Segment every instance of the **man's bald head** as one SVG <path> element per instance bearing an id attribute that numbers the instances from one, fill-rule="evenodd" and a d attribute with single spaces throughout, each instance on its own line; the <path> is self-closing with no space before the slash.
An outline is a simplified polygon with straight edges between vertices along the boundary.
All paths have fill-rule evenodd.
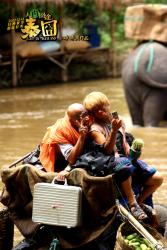
<path id="1" fill-rule="evenodd" d="M 75 121 L 79 121 L 80 120 L 80 116 L 83 111 L 87 111 L 86 110 L 82 104 L 78 103 L 74 103 L 70 105 L 67 110 L 67 114 L 72 125 L 76 125 L 75 122 Z"/>
<path id="2" fill-rule="evenodd" d="M 67 114 L 69 117 L 70 118 L 74 117 L 72 116 L 80 115 L 84 110 L 85 112 L 85 109 L 83 105 L 79 103 L 74 103 L 70 105 L 67 110 Z"/>

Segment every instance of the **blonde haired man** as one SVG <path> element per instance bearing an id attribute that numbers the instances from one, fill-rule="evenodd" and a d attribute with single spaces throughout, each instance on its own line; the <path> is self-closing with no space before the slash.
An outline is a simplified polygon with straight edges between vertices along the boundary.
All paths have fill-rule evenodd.
<path id="1" fill-rule="evenodd" d="M 121 157 L 117 154 L 116 145 L 116 137 L 119 130 L 122 127 L 123 123 L 119 118 L 115 119 L 111 116 L 110 109 L 110 103 L 107 97 L 104 93 L 100 92 L 90 92 L 85 98 L 83 102 L 84 106 L 91 114 L 94 118 L 94 122 L 91 126 L 89 132 L 90 138 L 98 144 L 103 145 L 104 153 L 108 155 L 115 155 L 115 162 L 116 166 L 113 170 L 117 182 L 121 187 L 127 199 L 132 213 L 137 219 L 142 220 L 148 217 L 147 216 L 139 205 L 150 195 L 162 184 L 163 180 L 162 176 L 157 172 L 155 168 L 150 167 L 142 161 L 138 161 L 138 168 L 132 165 L 131 161 L 126 155 L 129 150 L 129 146 L 126 142 L 124 146 L 125 156 Z M 132 187 L 132 176 L 135 175 L 142 183 L 143 187 L 143 191 L 138 198 L 138 203 L 137 203 Z"/>

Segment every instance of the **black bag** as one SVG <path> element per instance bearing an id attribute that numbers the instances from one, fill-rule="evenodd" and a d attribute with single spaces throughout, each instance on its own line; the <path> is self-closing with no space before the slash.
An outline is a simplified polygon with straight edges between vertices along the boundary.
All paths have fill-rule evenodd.
<path id="1" fill-rule="evenodd" d="M 78 158 L 76 162 L 72 167 L 73 168 L 82 168 L 86 170 L 90 175 L 95 176 L 100 176 L 98 177 L 106 176 L 113 173 L 113 170 L 115 166 L 115 157 L 112 155 L 107 155 L 103 153 L 103 145 L 99 145 L 94 142 L 92 142 L 88 145 L 87 143 L 87 148 L 85 153 L 79 157 Z"/>
<path id="2" fill-rule="evenodd" d="M 30 250 L 45 249 L 49 249 L 49 247 L 52 241 L 56 234 L 56 226 L 55 228 L 50 226 L 39 224 L 39 225 L 32 236 L 30 237 L 32 238 L 26 238 L 24 239 L 13 248 L 12 250 Z"/>
<path id="3" fill-rule="evenodd" d="M 36 167 L 41 170 L 45 170 L 44 169 L 39 159 L 40 150 L 39 146 L 34 150 L 33 150 L 31 154 L 26 158 L 23 160 L 22 164 L 30 164 Z"/>
<path id="4" fill-rule="evenodd" d="M 119 131 L 117 131 L 116 138 L 116 145 L 118 152 L 120 156 L 124 156 L 126 155 L 123 147 L 123 136 L 121 132 Z M 125 133 L 127 144 L 128 142 L 129 146 L 131 146 L 134 139 L 133 135 L 130 133 L 125 132 L 127 133 Z"/>
<path id="5" fill-rule="evenodd" d="M 36 249 L 36 245 L 35 241 L 34 241 L 31 239 L 23 239 L 22 241 L 15 246 L 12 250 L 35 250 Z"/>

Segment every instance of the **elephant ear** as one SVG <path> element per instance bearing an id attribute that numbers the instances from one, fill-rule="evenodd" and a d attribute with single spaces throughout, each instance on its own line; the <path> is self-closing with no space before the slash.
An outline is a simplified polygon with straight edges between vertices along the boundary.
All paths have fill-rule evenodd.
<path id="1" fill-rule="evenodd" d="M 167 47 L 157 42 L 148 42 L 140 45 L 137 49 L 135 53 L 134 66 L 134 71 L 137 76 L 146 84 L 151 87 L 165 89 L 167 88 Z"/>

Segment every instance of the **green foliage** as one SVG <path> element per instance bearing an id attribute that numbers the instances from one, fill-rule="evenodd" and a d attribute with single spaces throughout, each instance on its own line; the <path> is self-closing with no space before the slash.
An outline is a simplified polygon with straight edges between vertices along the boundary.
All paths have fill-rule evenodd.
<path id="1" fill-rule="evenodd" d="M 59 19 L 60 15 L 59 11 L 55 4 L 53 2 L 47 3 L 46 7 L 45 5 L 41 5 L 40 8 L 41 8 L 41 12 L 46 13 L 46 11 L 48 15 L 49 14 L 53 17 L 57 19 Z"/>
<path id="2" fill-rule="evenodd" d="M 73 22 L 70 21 L 71 25 L 72 23 L 74 28 L 75 27 L 78 31 L 79 32 L 83 34 L 84 32 L 84 28 L 87 23 L 90 23 L 97 24 L 97 11 L 95 3 L 95 1 L 87 0 L 81 0 L 79 4 L 69 4 L 65 6 L 63 15 L 66 23 L 67 18 L 68 20 L 71 19 Z"/>
<path id="3" fill-rule="evenodd" d="M 82 20 L 80 21 L 91 19 L 95 17 L 96 15 L 96 6 L 94 1 L 86 0 L 81 0 L 79 4 L 75 5 L 76 4 L 70 4 L 65 6 L 64 11 L 64 15 L 66 15 L 72 18 L 78 20 L 76 21 Z"/>
<path id="4" fill-rule="evenodd" d="M 144 3 L 149 4 L 167 4 L 167 1 L 165 0 L 145 0 Z"/>
<path id="5" fill-rule="evenodd" d="M 7 23 L 10 16 L 11 15 L 11 11 L 8 5 L 2 2 L 1 4 L 0 2 L 0 35 L 6 33 L 7 29 Z"/>
<path id="6" fill-rule="evenodd" d="M 101 31 L 100 33 L 101 39 L 101 43 L 106 47 L 110 47 L 111 45 L 111 37 L 109 33 L 104 31 Z"/>
<path id="7" fill-rule="evenodd" d="M 10 15 L 10 9 L 8 5 L 2 2 L 0 4 L 0 17 L 3 19 L 8 19 Z"/>
<path id="8" fill-rule="evenodd" d="M 136 41 L 129 39 L 125 39 L 124 28 L 124 23 L 125 7 L 117 8 L 113 7 L 110 11 L 105 10 L 101 11 L 97 9 L 96 1 L 88 0 L 80 0 L 78 4 L 66 4 L 62 10 L 63 23 L 68 26 L 72 26 L 72 28 L 76 29 L 78 34 L 83 35 L 85 32 L 85 25 L 90 24 L 90 23 L 96 25 L 101 38 L 101 45 L 107 47 L 112 47 L 112 27 L 113 23 L 115 27 L 114 37 L 115 39 L 114 44 L 116 51 L 116 53 L 121 54 L 125 53 L 130 48 L 136 45 Z M 60 16 L 60 11 L 54 3 L 38 4 L 40 3 L 33 2 L 26 7 L 29 8 L 38 8 L 40 12 L 52 14 L 51 15 L 55 18 L 59 20 Z M 8 19 L 11 18 L 11 5 L 7 5 L 6 3 L 0 2 L 0 34 L 6 33 Z M 0 78 L 6 79 L 1 82 L 1 86 L 8 86 L 11 81 L 11 76 L 10 71 L 4 70 L 0 74 Z M 144 3 L 149 4 L 167 4 L 166 0 L 145 0 Z M 23 16 L 25 15 L 19 7 L 15 9 L 16 13 L 16 17 Z M 85 71 L 79 67 L 76 71 L 78 71 L 81 75 L 85 76 Z M 92 65 L 90 68 L 90 74 L 95 70 Z M 39 74 L 37 78 L 40 79 L 41 75 Z M 88 68 L 86 66 L 86 71 L 88 71 Z M 83 64 L 83 68 L 85 67 Z"/>
<path id="9" fill-rule="evenodd" d="M 8 87 L 12 84 L 11 83 L 12 78 L 11 69 L 7 68 L 3 67 L 5 68 L 1 68 L 0 73 L 0 88 L 4 87 Z"/>
<path id="10" fill-rule="evenodd" d="M 100 34 L 101 38 L 102 45 L 105 46 L 110 47 L 112 42 L 111 37 L 111 23 L 112 19 L 115 22 L 116 26 L 115 37 L 119 40 L 124 39 L 124 16 L 125 8 L 120 9 L 118 10 L 114 8 L 113 9 L 109 11 L 105 10 L 102 11 L 98 10 L 95 4 L 95 1 L 85 0 L 81 0 L 79 5 L 70 5 L 66 6 L 64 14 L 65 17 L 69 17 L 73 19 L 74 27 L 76 27 L 79 33 L 85 33 L 84 25 L 89 24 L 89 23 L 97 25 L 98 29 L 98 33 Z M 77 28 L 76 26 L 77 23 Z"/>
<path id="11" fill-rule="evenodd" d="M 136 40 L 128 39 L 123 39 L 125 40 L 117 41 L 116 46 L 116 50 L 117 54 L 121 54 L 120 55 L 128 53 L 128 51 L 132 49 L 132 48 L 136 46 L 137 42 Z"/>

